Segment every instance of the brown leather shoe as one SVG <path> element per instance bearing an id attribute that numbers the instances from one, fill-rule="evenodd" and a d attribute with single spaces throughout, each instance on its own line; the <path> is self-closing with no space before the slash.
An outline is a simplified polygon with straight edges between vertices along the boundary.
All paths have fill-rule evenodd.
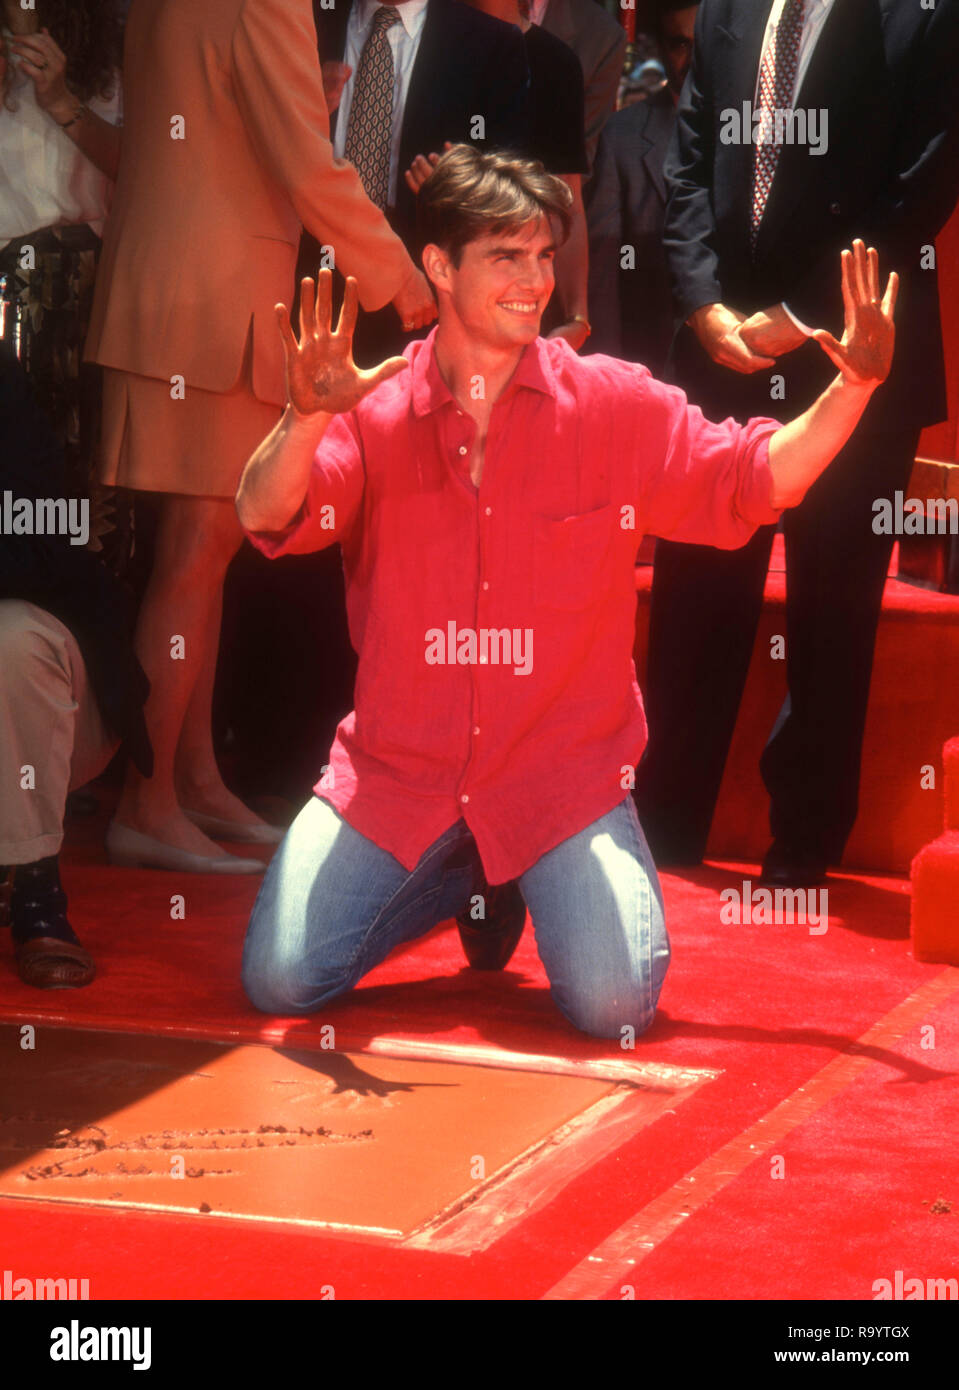
<path id="1" fill-rule="evenodd" d="M 63 941 L 58 938 L 41 936 L 30 938 L 15 947 L 18 974 L 25 984 L 41 989 L 76 988 L 87 986 L 96 976 L 96 967 L 92 958 L 82 945 Z"/>
<path id="2" fill-rule="evenodd" d="M 76 937 L 66 915 L 67 898 L 60 883 L 57 856 L 49 856 L 33 863 L 15 866 L 10 911 L 18 973 L 25 984 L 38 988 L 78 988 L 91 983 L 96 972 L 92 958 Z"/>

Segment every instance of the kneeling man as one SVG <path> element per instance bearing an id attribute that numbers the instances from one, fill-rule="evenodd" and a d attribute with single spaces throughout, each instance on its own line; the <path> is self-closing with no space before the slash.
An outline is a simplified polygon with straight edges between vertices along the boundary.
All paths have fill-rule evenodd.
<path id="1" fill-rule="evenodd" d="M 641 366 L 598 355 L 580 359 L 563 339 L 537 336 L 553 286 L 555 251 L 570 230 L 568 186 L 534 162 L 457 145 L 444 154 L 419 194 L 424 268 L 438 300 L 438 325 L 373 372 L 359 371 L 350 357 L 358 295 L 350 280 L 337 331 L 331 332 L 330 273 L 303 282 L 299 343 L 283 306 L 277 310 L 286 350 L 289 403 L 278 425 L 248 462 L 237 495 L 238 515 L 253 544 L 270 557 L 342 545 L 351 636 L 359 657 L 355 709 L 339 726 L 327 767 L 270 865 L 252 912 L 244 952 L 244 988 L 258 1009 L 284 1015 L 314 1012 L 352 987 L 395 948 L 465 910 L 485 884 L 520 883 L 554 1000 L 574 1027 L 604 1038 L 651 1024 L 670 956 L 660 887 L 629 790 L 647 733 L 633 662 L 636 550 L 643 533 L 734 549 L 799 500 L 849 437 L 892 359 L 895 276 L 880 302 L 877 255 L 858 242 L 842 255 L 845 336 L 815 335 L 841 373 L 808 411 L 782 428 L 771 418 L 716 424 Z"/>

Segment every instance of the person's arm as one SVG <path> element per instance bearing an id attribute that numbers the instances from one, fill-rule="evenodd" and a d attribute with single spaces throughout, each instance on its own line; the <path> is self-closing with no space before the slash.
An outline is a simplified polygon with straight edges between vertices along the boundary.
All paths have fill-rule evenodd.
<path id="1" fill-rule="evenodd" d="M 589 334 L 588 313 L 588 285 L 589 263 L 588 234 L 582 196 L 582 174 L 561 175 L 573 195 L 570 235 L 558 249 L 555 258 L 555 286 L 564 322 L 549 333 L 549 337 L 563 336 L 575 350 L 581 347 Z"/>
<path id="2" fill-rule="evenodd" d="M 371 312 L 391 301 L 404 321 L 414 327 L 423 327 L 435 318 L 435 304 L 427 283 L 382 213 L 368 198 L 355 167 L 333 155 L 311 8 L 306 0 L 246 0 L 237 19 L 232 48 L 234 90 L 243 121 L 265 168 L 286 192 L 303 226 L 321 242 L 333 246 L 338 270 L 357 279 L 363 308 Z"/>
<path id="3" fill-rule="evenodd" d="M 640 470 L 637 510 L 643 532 L 669 539 L 724 548 L 742 547 L 760 525 L 776 523 L 783 509 L 796 504 L 850 438 L 874 389 L 886 378 L 891 365 L 895 332 L 892 320 L 899 280 L 893 272 L 880 302 L 877 253 L 857 242 L 852 250 L 841 253 L 845 328 L 841 343 L 825 330 L 816 330 L 813 335 L 841 373 L 803 415 L 784 427 L 771 419 L 753 418 L 741 426 L 731 419 L 713 424 L 678 390 L 646 378 L 646 405 L 640 430 L 633 429 Z"/>
<path id="4" fill-rule="evenodd" d="M 840 343 L 826 330 L 817 330 L 812 335 L 839 369 L 840 374 L 804 413 L 780 429 L 769 441 L 769 464 L 773 479 L 772 506 L 777 509 L 795 506 L 813 483 L 850 438 L 874 390 L 889 375 L 894 345 L 893 315 L 898 289 L 898 275 L 893 271 L 880 301 L 878 253 L 857 240 L 852 251 L 842 251 L 842 291 L 846 326 Z"/>
<path id="5" fill-rule="evenodd" d="M 622 184 L 618 167 L 615 135 L 619 118 L 614 117 L 606 127 L 599 140 L 592 177 L 588 183 L 585 197 L 589 252 L 589 316 L 592 328 L 590 350 L 618 357 L 622 354 L 620 279 L 621 248 L 624 242 L 624 217 L 627 192 Z"/>
<path id="6" fill-rule="evenodd" d="M 10 40 L 10 48 L 20 56 L 22 69 L 34 82 L 37 104 L 69 137 L 85 157 L 110 179 L 115 181 L 119 164 L 121 137 L 120 129 L 102 118 L 76 97 L 70 89 L 65 78 L 67 62 L 64 54 L 47 30 L 38 33 L 18 36 Z"/>
<path id="7" fill-rule="evenodd" d="M 363 489 L 362 467 L 349 436 L 338 441 L 351 454 L 348 463 L 338 454 L 321 474 L 315 496 L 311 484 L 317 479 L 318 448 L 336 416 L 347 416 L 369 391 L 409 366 L 406 358 L 394 357 L 368 372 L 357 368 L 352 359 L 352 337 L 358 310 L 358 289 L 355 279 L 348 276 L 337 330 L 331 329 L 332 271 L 322 269 L 316 287 L 309 277 L 301 282 L 299 343 L 293 334 L 287 307 L 281 303 L 275 308 L 285 353 L 288 403 L 281 419 L 245 465 L 235 500 L 239 520 L 246 532 L 273 534 L 290 530 L 309 495 L 314 507 L 332 507 L 331 525 L 318 529 L 298 549 L 315 549 L 337 540 L 356 512 Z"/>
<path id="8" fill-rule="evenodd" d="M 714 135 L 713 101 L 703 55 L 712 38 L 706 29 L 707 11 L 711 8 L 706 0 L 697 13 L 692 61 L 677 106 L 676 117 L 663 168 L 667 194 L 663 239 L 671 274 L 676 308 L 680 318 L 687 321 L 701 307 L 723 305 L 723 290 L 719 279 L 718 258 L 715 248 L 715 223 L 710 190 Z"/>
<path id="9" fill-rule="evenodd" d="M 705 351 L 717 364 L 746 375 L 774 366 L 774 358 L 753 351 L 738 334 L 746 316 L 724 302 L 715 247 L 715 223 L 711 192 L 714 133 L 713 101 L 702 57 L 712 39 L 706 30 L 708 4 L 705 0 L 697 14 L 693 56 L 677 109 L 677 117 L 663 169 L 668 192 L 663 239 L 670 268 L 675 303 L 680 318 L 693 330 Z"/>

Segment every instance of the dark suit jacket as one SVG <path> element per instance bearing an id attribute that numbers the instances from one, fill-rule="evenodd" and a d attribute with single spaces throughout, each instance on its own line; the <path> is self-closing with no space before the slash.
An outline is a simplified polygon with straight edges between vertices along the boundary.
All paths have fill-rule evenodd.
<path id="1" fill-rule="evenodd" d="M 104 724 L 125 742 L 135 764 L 144 775 L 151 775 L 153 759 L 142 708 L 150 686 L 134 652 L 131 635 L 135 616 L 134 599 L 91 550 L 71 545 L 64 535 L 25 535 L 0 536 L 0 599 L 17 599 L 34 603 L 60 620 L 77 639 Z M 0 492 L 9 489 L 14 498 L 65 497 L 63 456 L 47 420 L 37 405 L 26 374 L 5 344 L 0 351 Z"/>
<path id="2" fill-rule="evenodd" d="M 528 69 L 521 30 L 454 0 L 430 0 L 410 81 L 402 126 L 395 213 L 388 213 L 391 223 L 415 257 L 415 198 L 403 176 L 417 154 L 442 153 L 444 141 L 478 143 L 470 138 L 472 118 L 481 113 L 485 118 L 485 145 L 523 147 L 528 137 Z M 344 3 L 325 10 L 314 0 L 320 61 L 343 61 L 351 3 Z M 335 136 L 338 111 L 331 114 L 331 139 Z"/>
<path id="3" fill-rule="evenodd" d="M 675 120 L 675 103 L 666 89 L 648 99 L 627 106 L 612 117 L 601 134 L 593 176 L 585 196 L 590 248 L 589 306 L 592 332 L 587 349 L 643 363 L 658 377 L 662 374 L 673 334 L 674 318 L 668 267 L 662 241 L 666 199 L 663 163 Z M 622 247 L 634 248 L 635 267 L 622 269 Z"/>
<path id="4" fill-rule="evenodd" d="M 753 99 L 762 41 L 772 0 L 703 0 L 697 17 L 696 46 L 665 168 L 669 193 L 665 237 L 680 318 L 706 303 L 721 301 L 748 313 L 784 300 L 809 326 L 842 330 L 839 251 L 858 236 L 879 249 L 882 277 L 895 268 L 901 275 L 895 362 L 889 380 L 875 393 L 862 424 L 868 430 L 932 423 L 945 414 L 944 367 L 935 269 L 921 269 L 921 256 L 948 218 L 959 194 L 959 130 L 956 73 L 959 68 L 959 0 L 939 0 L 931 11 L 912 0 L 836 0 L 823 27 L 795 106 L 828 111 L 828 149 L 817 157 L 800 145 L 783 145 L 753 262 L 749 255 L 748 236 L 754 145 L 719 141 L 721 113 Z M 674 345 L 676 377 L 708 413 L 782 412 L 787 419 L 803 410 L 835 371 L 816 343 L 809 343 L 778 360 L 775 370 L 787 377 L 784 406 L 771 408 L 767 373 L 745 377 L 714 365 L 684 327 Z"/>

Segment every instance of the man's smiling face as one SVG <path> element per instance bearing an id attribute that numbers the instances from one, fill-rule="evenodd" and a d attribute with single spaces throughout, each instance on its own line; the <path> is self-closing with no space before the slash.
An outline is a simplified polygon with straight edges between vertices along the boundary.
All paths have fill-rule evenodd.
<path id="1" fill-rule="evenodd" d="M 449 305 L 474 342 L 496 349 L 524 346 L 538 335 L 542 315 L 554 287 L 555 236 L 545 215 L 512 232 L 498 232 L 475 239 L 464 246 L 459 268 L 447 262 Z"/>

